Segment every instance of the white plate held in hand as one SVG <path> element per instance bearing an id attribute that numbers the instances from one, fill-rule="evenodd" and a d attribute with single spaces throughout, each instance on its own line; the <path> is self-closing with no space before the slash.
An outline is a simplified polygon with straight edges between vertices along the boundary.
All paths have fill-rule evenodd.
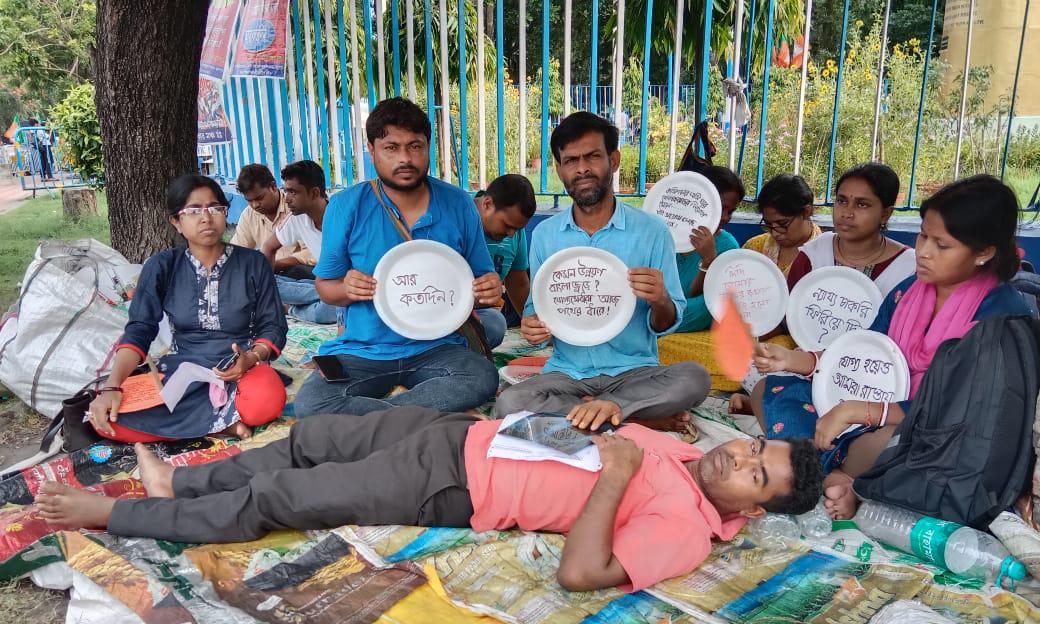
<path id="1" fill-rule="evenodd" d="M 606 251 L 590 247 L 573 247 L 556 252 L 543 263 L 534 277 L 532 288 L 533 303 L 540 320 L 546 324 L 554 338 L 575 346 L 594 346 L 608 342 L 622 332 L 631 319 L 636 308 L 636 298 L 628 281 L 628 268 L 620 259 Z"/>
<path id="2" fill-rule="evenodd" d="M 842 335 L 849 332 L 870 327 L 876 316 L 882 300 L 882 294 L 874 282 L 860 271 L 847 267 L 831 266 L 813 270 L 800 280 L 792 290 L 787 309 L 787 326 L 792 337 L 802 349 L 816 351 L 826 348 Z"/>
<path id="3" fill-rule="evenodd" d="M 842 401 L 898 402 L 909 398 L 910 384 L 910 371 L 904 356 L 894 341 L 884 334 L 867 330 L 859 330 L 846 333 L 835 340 L 820 358 L 812 383 L 812 399 L 818 416 L 822 417 Z"/>
<path id="4" fill-rule="evenodd" d="M 750 325 L 752 333 L 756 336 L 765 335 L 777 327 L 783 319 L 787 308 L 788 292 L 786 279 L 778 267 L 765 255 L 751 250 L 738 249 L 722 253 L 711 264 L 704 279 L 704 293 L 705 303 L 713 318 L 718 320 L 722 311 L 722 298 L 727 291 L 732 291 L 738 308 L 744 320 Z"/>
<path id="5" fill-rule="evenodd" d="M 376 267 L 373 276 L 377 282 L 374 304 L 377 313 L 390 329 L 407 338 L 415 340 L 435 340 L 448 335 L 457 330 L 471 314 L 474 304 L 472 271 L 466 260 L 453 249 L 439 242 L 427 240 L 415 240 L 396 245 L 382 257 Z"/>
<path id="6" fill-rule="evenodd" d="M 703 175 L 687 171 L 677 171 L 659 180 L 648 192 L 643 205 L 644 210 L 652 212 L 664 219 L 673 238 L 677 253 L 687 253 L 695 251 L 689 237 L 693 230 L 702 226 L 714 233 L 718 228 L 721 221 L 722 207 L 720 195 L 712 183 Z"/>

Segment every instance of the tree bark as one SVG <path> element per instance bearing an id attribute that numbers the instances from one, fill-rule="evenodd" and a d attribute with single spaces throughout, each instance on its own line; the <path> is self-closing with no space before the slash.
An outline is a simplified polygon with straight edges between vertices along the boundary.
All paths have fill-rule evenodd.
<path id="1" fill-rule="evenodd" d="M 98 216 L 98 212 L 96 200 L 96 192 L 92 189 L 87 188 L 85 189 L 63 189 L 61 192 L 61 199 L 63 211 L 63 217 L 66 221 L 77 222 L 88 216 Z"/>
<path id="2" fill-rule="evenodd" d="M 138 262 L 175 244 L 175 234 L 165 214 L 164 202 L 167 185 L 180 174 L 196 173 L 197 109 L 198 75 L 209 0 L 98 0 L 96 46 L 94 59 L 97 109 L 103 141 L 112 246 L 133 262 Z"/>

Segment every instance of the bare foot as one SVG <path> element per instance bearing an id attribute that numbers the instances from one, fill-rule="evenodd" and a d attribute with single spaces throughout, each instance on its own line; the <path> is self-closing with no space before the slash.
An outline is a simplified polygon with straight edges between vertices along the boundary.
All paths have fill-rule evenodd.
<path id="1" fill-rule="evenodd" d="M 142 482 L 149 497 L 173 497 L 172 478 L 175 468 L 160 459 L 143 444 L 139 443 L 134 445 Z"/>
<path id="2" fill-rule="evenodd" d="M 239 421 L 217 434 L 229 437 L 235 437 L 241 439 L 249 439 L 252 435 L 252 428 Z"/>
<path id="3" fill-rule="evenodd" d="M 825 505 L 826 510 L 833 520 L 847 520 L 853 517 L 857 509 L 859 501 L 852 488 L 852 478 L 837 470 L 829 474 L 824 484 L 826 500 Z"/>
<path id="4" fill-rule="evenodd" d="M 40 512 L 40 516 L 50 524 L 78 529 L 79 528 L 105 529 L 113 506 L 116 499 L 103 496 L 54 482 L 44 482 L 35 500 Z"/>
<path id="5" fill-rule="evenodd" d="M 729 404 L 729 414 L 753 415 L 753 411 L 751 401 L 749 396 L 741 394 L 732 394 Z"/>
<path id="6" fill-rule="evenodd" d="M 632 421 L 654 430 L 684 433 L 688 431 L 687 426 L 690 421 L 690 414 L 683 412 L 672 416 L 656 419 L 640 419 Z"/>

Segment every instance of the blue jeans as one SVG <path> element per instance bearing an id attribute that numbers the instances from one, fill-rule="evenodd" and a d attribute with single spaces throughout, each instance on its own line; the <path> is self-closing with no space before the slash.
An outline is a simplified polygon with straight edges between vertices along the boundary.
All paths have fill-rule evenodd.
<path id="1" fill-rule="evenodd" d="M 337 322 L 337 307 L 322 302 L 317 293 L 313 280 L 297 280 L 281 275 L 276 275 L 276 285 L 282 302 L 290 306 L 288 314 L 297 319 L 313 323 L 324 324 L 333 324 Z"/>
<path id="2" fill-rule="evenodd" d="M 346 355 L 336 355 L 349 379 L 330 384 L 317 372 L 312 373 L 296 395 L 294 410 L 297 418 L 320 414 L 340 414 L 361 415 L 398 406 L 415 405 L 447 412 L 459 412 L 478 407 L 494 397 L 498 387 L 498 374 L 494 365 L 475 352 L 462 345 L 444 345 L 411 357 L 394 360 L 375 360 Z M 383 399 L 398 384 L 409 389 L 390 399 Z"/>
<path id="3" fill-rule="evenodd" d="M 481 308 L 476 310 L 478 316 L 484 328 L 485 334 L 490 348 L 494 349 L 502 343 L 507 329 L 507 322 L 505 317 L 498 309 L 492 308 Z"/>

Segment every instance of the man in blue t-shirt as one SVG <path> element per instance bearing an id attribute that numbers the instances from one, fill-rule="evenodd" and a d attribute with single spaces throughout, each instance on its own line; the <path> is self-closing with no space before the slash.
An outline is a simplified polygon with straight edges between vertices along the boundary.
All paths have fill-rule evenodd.
<path id="1" fill-rule="evenodd" d="M 485 191 L 478 192 L 474 200 L 481 218 L 486 242 L 496 271 L 504 285 L 508 300 L 502 300 L 495 306 L 477 309 L 477 313 L 484 325 L 489 344 L 493 347 L 502 342 L 507 325 L 507 310 L 512 314 L 518 323 L 518 314 L 522 311 L 530 292 L 530 285 L 526 227 L 537 208 L 533 186 L 526 177 L 516 174 L 507 174 L 497 178 L 490 183 Z"/>
<path id="2" fill-rule="evenodd" d="M 633 316 L 621 333 L 605 343 L 587 347 L 572 345 L 554 336 L 549 326 L 537 315 L 532 298 L 527 301 L 520 331 L 532 345 L 552 341 L 554 351 L 540 375 L 506 389 L 496 401 L 495 416 L 500 418 L 522 410 L 565 413 L 575 426 L 596 430 L 607 420 L 616 425 L 628 417 L 660 429 L 685 430 L 689 420 L 687 410 L 704 400 L 711 385 L 707 371 L 696 362 L 683 362 L 669 366 L 659 366 L 657 338 L 674 331 L 682 319 L 686 298 L 679 280 L 672 237 L 665 223 L 655 215 L 624 205 L 611 192 L 612 177 L 619 167 L 618 130 L 603 118 L 583 111 L 564 118 L 549 139 L 559 176 L 574 203 L 572 207 L 540 223 L 533 233 L 530 255 L 531 272 L 535 277 L 545 261 L 558 251 L 583 245 L 610 252 L 628 266 L 628 283 L 637 300 Z M 595 328 L 595 318 L 586 320 L 589 329 Z"/>
<path id="3" fill-rule="evenodd" d="M 332 196 L 324 217 L 321 255 L 315 270 L 317 292 L 325 303 L 346 308 L 346 332 L 321 346 L 320 355 L 336 357 L 341 373 L 336 380 L 327 380 L 319 373 L 312 374 L 297 394 L 294 411 L 298 417 L 324 413 L 362 414 L 399 405 L 417 405 L 449 412 L 465 411 L 479 406 L 493 397 L 499 383 L 495 365 L 467 347 L 464 338 L 457 332 L 436 340 L 413 340 L 394 332 L 377 314 L 373 301 L 380 286 L 372 276 L 378 262 L 389 250 L 405 241 L 399 225 L 407 230 L 413 239 L 433 240 L 449 246 L 465 258 L 475 276 L 473 291 L 476 306 L 492 305 L 500 299 L 502 286 L 485 244 L 480 219 L 467 192 L 428 176 L 431 127 L 425 112 L 405 98 L 391 98 L 374 107 L 366 122 L 367 143 L 378 178 L 375 183 L 363 182 Z M 407 388 L 405 392 L 386 398 L 397 385 Z"/>

